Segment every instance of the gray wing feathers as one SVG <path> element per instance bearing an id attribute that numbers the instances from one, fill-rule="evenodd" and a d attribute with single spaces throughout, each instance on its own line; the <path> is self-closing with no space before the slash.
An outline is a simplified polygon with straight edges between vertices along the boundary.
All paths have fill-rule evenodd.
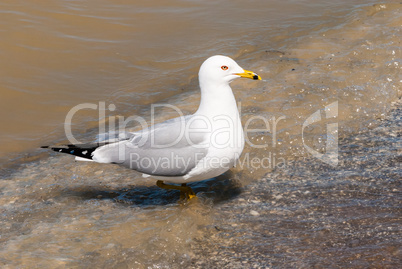
<path id="1" fill-rule="evenodd" d="M 183 176 L 193 169 L 202 158 L 206 156 L 207 152 L 207 147 L 203 144 L 206 140 L 205 134 L 201 132 L 192 132 L 186 133 L 186 124 L 191 117 L 190 116 L 180 118 L 176 118 L 150 127 L 132 135 L 131 139 L 106 145 L 99 148 L 93 153 L 93 159 L 98 162 L 105 163 L 117 163 L 127 167 L 149 175 L 166 176 Z"/>
<path id="2" fill-rule="evenodd" d="M 133 137 L 134 133 L 126 132 L 121 132 L 115 131 L 117 132 L 111 132 L 99 134 L 95 142 L 99 143 L 104 142 L 109 143 L 116 142 L 124 140 L 127 140 Z"/>

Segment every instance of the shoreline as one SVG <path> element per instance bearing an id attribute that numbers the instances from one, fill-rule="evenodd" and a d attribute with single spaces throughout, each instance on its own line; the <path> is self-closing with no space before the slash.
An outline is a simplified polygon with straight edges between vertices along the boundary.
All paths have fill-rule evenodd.
<path id="1" fill-rule="evenodd" d="M 248 64 L 253 68 L 260 69 L 266 77 L 266 82 L 262 85 L 255 85 L 252 87 L 267 87 L 276 90 L 283 85 L 290 84 L 298 85 L 291 74 L 285 74 L 291 80 L 287 82 L 282 80 L 275 81 L 273 86 L 269 85 L 272 80 L 273 75 L 269 68 L 264 67 L 264 61 L 280 67 L 291 68 L 291 65 L 298 66 L 305 56 L 296 60 L 298 62 L 292 63 L 297 58 L 288 58 L 298 54 L 299 46 L 310 46 L 307 44 L 297 44 L 301 41 L 307 38 L 306 34 L 310 31 L 305 29 L 301 32 L 297 32 L 299 36 L 293 37 L 279 37 L 282 41 L 277 44 L 287 44 L 289 46 L 282 51 L 276 51 L 277 48 L 270 48 L 271 52 L 267 54 L 263 47 L 264 38 L 258 41 L 257 36 L 253 42 L 260 42 L 259 45 L 241 47 L 236 54 L 237 58 L 246 65 Z M 182 108 L 184 112 L 191 113 L 195 111 L 199 96 L 196 76 L 192 75 L 186 78 L 185 83 L 176 85 L 177 90 L 169 95 L 152 99 L 151 103 L 171 103 L 177 105 Z M 381 4 L 373 5 L 367 4 L 358 6 L 354 9 L 345 13 L 337 18 L 335 22 L 330 22 L 330 30 L 335 28 L 343 24 L 356 24 L 354 15 L 359 14 L 359 16 L 376 12 L 382 12 Z M 9 157 L 3 156 L 1 160 L 0 170 L 6 171 L 27 161 L 38 158 L 43 158 L 43 152 L 39 151 L 35 148 L 29 148 L 28 151 L 11 153 L 12 159 L 8 161 Z M 77 135 L 87 141 L 95 137 L 88 137 L 96 132 L 97 122 L 81 122 L 77 126 L 85 126 L 85 131 Z M 147 118 L 149 113 L 149 106 L 137 104 L 134 110 L 141 116 Z M 245 96 L 237 94 L 246 86 L 239 84 L 238 89 L 234 89 L 236 96 L 246 104 L 246 110 L 249 106 L 249 102 L 245 102 Z M 118 111 L 124 115 L 130 114 L 126 105 L 122 109 Z M 53 142 L 58 143 L 65 141 L 65 137 L 60 137 Z M 314 25 L 311 28 L 316 30 L 312 32 L 315 37 L 320 30 L 314 29 L 318 26 Z M 296 45 L 290 45 L 291 41 L 296 39 L 300 39 Z M 397 4 L 386 4 L 391 8 L 397 7 Z M 181 104 L 183 98 L 188 105 Z M 181 90 L 185 88 L 190 90 L 184 92 Z M 60 133 L 59 127 L 55 132 Z M 168 118 L 161 116 L 161 120 Z M 252 89 L 249 95 L 253 96 Z M 346 18 L 347 22 L 341 22 Z M 401 93 L 395 93 L 397 97 Z M 283 65 L 283 61 L 288 61 L 284 64 Z M 135 95 L 135 91 L 131 94 Z M 280 68 L 277 72 L 282 70 Z"/>

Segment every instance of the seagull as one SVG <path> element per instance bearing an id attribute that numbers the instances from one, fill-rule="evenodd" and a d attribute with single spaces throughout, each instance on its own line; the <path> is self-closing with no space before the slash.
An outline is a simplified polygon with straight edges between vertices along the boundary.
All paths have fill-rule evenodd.
<path id="1" fill-rule="evenodd" d="M 74 155 L 78 161 L 90 161 L 115 164 L 140 172 L 145 177 L 151 177 L 157 180 L 156 185 L 161 188 L 179 190 L 181 199 L 189 200 L 197 196 L 187 183 L 209 179 L 222 174 L 234 166 L 243 151 L 245 141 L 239 113 L 233 92 L 229 84 L 237 78 L 247 78 L 255 80 L 261 80 L 260 76 L 253 72 L 242 68 L 232 59 L 226 56 L 216 55 L 204 61 L 199 70 L 199 84 L 201 92 L 201 100 L 198 109 L 194 114 L 171 119 L 161 123 L 156 124 L 137 132 L 124 132 L 111 134 L 96 143 L 86 144 L 73 144 L 62 146 L 45 146 L 41 148 L 49 148 L 54 151 Z"/>

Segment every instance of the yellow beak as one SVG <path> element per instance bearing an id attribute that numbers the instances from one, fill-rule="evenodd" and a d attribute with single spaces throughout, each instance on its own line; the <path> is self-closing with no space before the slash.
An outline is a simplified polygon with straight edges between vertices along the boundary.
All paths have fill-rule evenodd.
<path id="1" fill-rule="evenodd" d="M 245 69 L 243 73 L 238 73 L 234 74 L 244 78 L 247 78 L 255 80 L 261 80 L 261 77 L 255 73 L 251 71 L 246 70 Z"/>

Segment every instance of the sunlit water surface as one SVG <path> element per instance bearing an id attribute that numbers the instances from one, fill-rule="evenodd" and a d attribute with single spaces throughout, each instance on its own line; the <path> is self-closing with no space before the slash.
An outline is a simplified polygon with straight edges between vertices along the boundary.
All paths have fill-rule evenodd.
<path id="1" fill-rule="evenodd" d="M 64 1 L 57 4 L 42 0 L 42 5 L 4 1 L 0 5 L 2 41 L 0 45 L 1 138 L 0 223 L 0 265 L 12 268 L 43 268 L 86 267 L 107 268 L 264 267 L 295 268 L 396 267 L 400 264 L 401 130 L 400 92 L 402 56 L 401 49 L 402 6 L 397 1 L 373 5 L 366 1 L 252 1 L 222 1 L 207 3 L 196 1 L 176 1 L 166 4 L 151 2 Z M 150 117 L 150 103 L 167 103 L 178 106 L 185 114 L 195 112 L 199 101 L 196 73 L 203 60 L 212 54 L 225 54 L 235 58 L 240 65 L 261 75 L 264 81 L 236 81 L 232 85 L 241 110 L 243 124 L 257 115 L 270 121 L 280 119 L 274 129 L 251 133 L 240 164 L 222 177 L 192 184 L 199 200 L 185 204 L 177 203 L 178 192 L 158 189 L 152 180 L 116 166 L 74 162 L 72 157 L 35 149 L 42 144 L 66 142 L 63 128 L 64 118 L 72 107 L 84 102 L 114 104 L 117 108 L 99 120 L 98 111 L 82 111 L 73 118 L 73 134 L 82 141 L 91 141 L 98 132 L 97 124 L 117 115 Z M 307 145 L 324 155 L 326 144 L 326 124 L 338 123 L 338 165 L 331 166 L 311 156 L 303 145 Z M 337 117 L 313 124 L 304 130 L 304 143 L 302 137 L 302 124 L 310 115 L 334 103 L 338 106 Z M 163 109 L 156 114 L 159 121 L 177 116 L 175 110 Z M 264 167 L 252 165 L 246 158 L 264 159 L 268 161 Z M 251 121 L 250 128 L 267 129 L 263 121 Z"/>

